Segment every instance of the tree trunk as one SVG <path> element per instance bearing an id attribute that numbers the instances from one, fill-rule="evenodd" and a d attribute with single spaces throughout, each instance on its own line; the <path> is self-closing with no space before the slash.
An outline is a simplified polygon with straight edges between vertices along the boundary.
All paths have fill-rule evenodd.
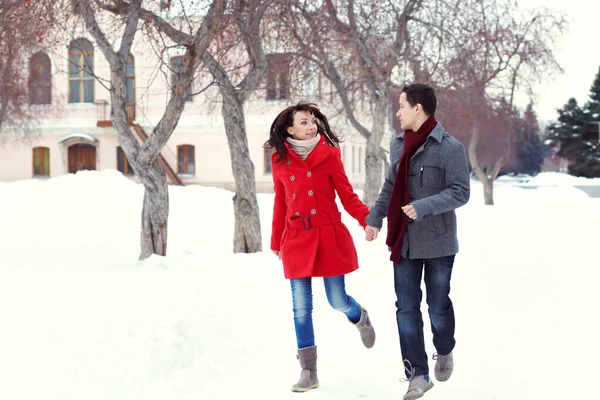
<path id="1" fill-rule="evenodd" d="M 477 122 L 473 122 L 472 133 L 469 145 L 468 152 L 468 157 L 472 167 L 480 179 L 484 187 L 484 205 L 493 205 L 493 181 L 481 167 L 478 161 L 476 152 L 479 139 L 479 127 Z"/>
<path id="2" fill-rule="evenodd" d="M 129 125 L 125 99 L 126 84 L 125 75 L 125 65 L 124 60 L 116 60 L 111 67 L 111 119 L 118 134 L 119 142 L 128 158 L 136 174 L 140 178 L 145 190 L 143 203 L 140 239 L 140 254 L 139 259 L 143 260 L 154 254 L 165 256 L 167 247 L 167 224 L 169 209 L 168 187 L 166 176 L 158 162 L 158 155 L 161 150 L 151 151 L 152 160 L 150 164 L 140 163 L 140 147 Z M 154 132 L 154 134 L 166 134 L 166 132 Z"/>
<path id="3" fill-rule="evenodd" d="M 223 99 L 222 114 L 224 118 L 225 128 L 229 146 L 233 173 L 236 186 L 236 193 L 233 198 L 235 222 L 234 243 L 234 253 L 252 253 L 262 251 L 261 227 L 260 222 L 258 204 L 256 195 L 255 170 L 249 154 L 243 107 L 243 103 L 233 94 L 221 89 Z"/>
<path id="4" fill-rule="evenodd" d="M 150 168 L 143 169 L 138 174 L 145 188 L 142 213 L 141 245 L 140 260 L 146 259 L 153 254 L 166 256 L 167 240 L 167 225 L 169 210 L 169 197 L 167 181 L 166 177 L 156 158 Z"/>
<path id="5" fill-rule="evenodd" d="M 493 185 L 494 181 L 490 179 L 487 179 L 483 181 L 484 194 L 484 204 L 487 205 L 494 205 L 493 194 Z"/>
<path id="6" fill-rule="evenodd" d="M 382 176 L 383 178 L 382 168 L 385 160 L 382 158 L 381 143 L 385 130 L 385 123 L 387 116 L 388 106 L 387 102 L 381 99 L 387 99 L 387 96 L 382 96 L 375 106 L 374 118 L 372 131 L 367 140 L 367 144 L 365 162 L 365 181 L 363 197 L 363 201 L 369 208 L 374 204 L 378 197 L 379 191 L 382 186 Z"/>
<path id="7" fill-rule="evenodd" d="M 88 31 L 94 38 L 108 62 L 111 72 L 111 118 L 118 135 L 119 142 L 131 164 L 136 174 L 140 178 L 145 190 L 142 214 L 141 247 L 140 261 L 153 254 L 166 255 L 167 237 L 167 224 L 169 207 L 168 188 L 165 174 L 157 160 L 160 153 L 176 127 L 184 107 L 188 89 L 201 60 L 198 56 L 204 53 L 212 41 L 213 35 L 220 23 L 226 7 L 226 1 L 216 0 L 212 2 L 202 23 L 194 36 L 187 35 L 175 29 L 154 14 L 145 10 L 143 20 L 152 21 L 176 43 L 185 43 L 186 51 L 177 81 L 173 86 L 171 95 L 165 113 L 147 140 L 140 146 L 130 127 L 126 107 L 126 66 L 142 10 L 142 0 L 132 0 L 126 10 L 121 7 L 116 8 L 101 2 L 94 2 L 97 7 L 125 17 L 125 29 L 122 35 L 119 50 L 115 52 L 113 46 L 99 26 L 95 9 L 91 5 L 92 1 L 77 1 Z"/>

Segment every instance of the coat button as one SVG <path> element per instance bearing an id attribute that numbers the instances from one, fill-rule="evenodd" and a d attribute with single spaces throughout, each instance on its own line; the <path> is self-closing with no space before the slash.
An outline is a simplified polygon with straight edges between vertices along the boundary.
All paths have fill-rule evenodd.
<path id="1" fill-rule="evenodd" d="M 294 181 L 295 180 L 295 176 L 293 174 L 290 178 L 291 181 Z"/>
<path id="2" fill-rule="evenodd" d="M 313 196 L 314 192 L 311 190 L 309 190 L 308 193 L 309 196 Z"/>
<path id="3" fill-rule="evenodd" d="M 295 215 L 297 217 L 300 215 L 299 212 L 295 212 L 294 216 Z"/>
<path id="4" fill-rule="evenodd" d="M 312 175 L 312 174 L 309 170 L 306 174 L 307 177 L 311 177 Z"/>
<path id="5" fill-rule="evenodd" d="M 315 215 L 316 214 L 316 210 L 314 209 L 312 209 L 311 212 L 312 215 Z"/>
<path id="6" fill-rule="evenodd" d="M 292 162 L 288 159 L 286 162 L 287 165 L 290 165 L 291 163 Z"/>
<path id="7" fill-rule="evenodd" d="M 292 199 L 295 199 L 296 198 L 296 194 L 292 194 Z"/>

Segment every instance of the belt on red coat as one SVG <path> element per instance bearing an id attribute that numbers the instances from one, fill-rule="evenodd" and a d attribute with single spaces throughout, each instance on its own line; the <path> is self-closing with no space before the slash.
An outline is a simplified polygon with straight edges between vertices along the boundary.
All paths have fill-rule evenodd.
<path id="1" fill-rule="evenodd" d="M 302 229 L 306 230 L 314 228 L 319 226 L 332 224 L 336 223 L 341 222 L 341 212 L 315 216 L 293 217 L 287 219 L 287 225 L 288 229 Z"/>

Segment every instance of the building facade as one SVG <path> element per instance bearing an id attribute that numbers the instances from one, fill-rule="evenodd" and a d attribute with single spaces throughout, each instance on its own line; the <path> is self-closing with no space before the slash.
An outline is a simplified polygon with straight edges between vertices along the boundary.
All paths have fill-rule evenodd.
<path id="1" fill-rule="evenodd" d="M 108 63 L 87 32 L 81 31 L 63 46 L 31 54 L 28 60 L 29 103 L 36 116 L 37 127 L 35 134 L 24 137 L 5 128 L 0 141 L 0 181 L 7 182 L 28 179 L 47 179 L 82 170 L 114 169 L 135 180 L 135 174 L 119 144 L 117 134 L 110 120 L 110 97 L 108 89 L 110 74 Z M 199 76 L 195 80 L 179 124 L 162 152 L 164 160 L 184 185 L 194 184 L 233 188 L 234 182 L 218 92 L 215 88 L 203 90 L 207 77 Z M 316 98 L 311 84 L 307 84 L 300 96 L 290 94 L 289 58 L 286 54 L 271 53 L 267 55 L 268 69 L 264 89 L 258 90 L 245 105 L 246 126 L 250 155 L 254 165 L 258 192 L 272 190 L 272 181 L 269 151 L 262 146 L 268 138 L 270 125 L 277 114 L 285 107 L 303 99 L 315 101 L 327 113 L 326 102 Z M 138 126 L 149 135 L 162 116 L 170 95 L 170 89 L 182 60 L 183 51 L 168 49 L 167 54 L 157 55 L 150 44 L 138 39 L 134 44 L 127 66 L 127 110 L 132 128 Z M 332 127 L 345 138 L 341 146 L 347 174 L 354 185 L 361 188 L 365 177 L 365 140 L 345 124 L 342 118 L 332 118 Z"/>

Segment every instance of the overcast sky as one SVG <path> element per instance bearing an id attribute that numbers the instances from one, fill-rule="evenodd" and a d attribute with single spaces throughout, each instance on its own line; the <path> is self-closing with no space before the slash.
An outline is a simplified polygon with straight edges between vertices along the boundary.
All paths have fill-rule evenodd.
<path id="1" fill-rule="evenodd" d="M 536 87 L 537 96 L 535 108 L 540 120 L 554 120 L 557 116 L 555 109 L 561 107 L 571 97 L 575 97 L 581 106 L 587 101 L 590 88 L 600 66 L 600 3 L 596 0 L 589 1 L 585 0 L 518 0 L 521 9 L 533 8 L 544 4 L 550 8 L 566 12 L 570 21 L 570 28 L 560 41 L 557 53 L 557 60 L 564 70 L 564 74 L 556 76 L 552 81 L 544 82 Z"/>

